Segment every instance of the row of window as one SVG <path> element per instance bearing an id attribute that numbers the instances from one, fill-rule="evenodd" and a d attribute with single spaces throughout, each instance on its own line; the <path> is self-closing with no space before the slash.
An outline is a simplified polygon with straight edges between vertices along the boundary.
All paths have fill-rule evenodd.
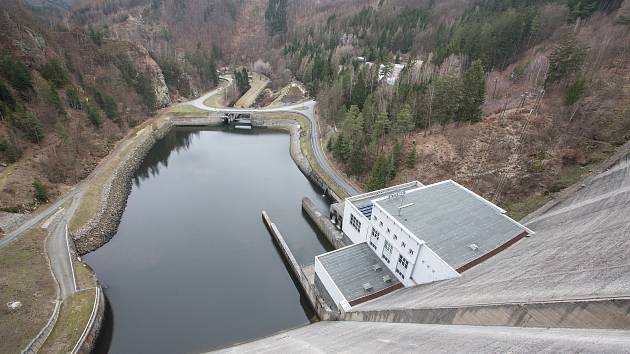
<path id="1" fill-rule="evenodd" d="M 402 265 L 406 270 L 407 268 L 409 263 L 407 259 L 406 259 L 401 255 L 399 255 L 398 263 Z"/>
<path id="2" fill-rule="evenodd" d="M 402 248 L 406 248 L 406 243 L 403 241 L 401 241 L 401 246 Z M 409 249 L 409 254 L 413 256 L 414 252 L 412 249 Z M 380 221 L 378 225 L 382 228 L 384 225 L 382 221 Z M 396 241 L 398 238 L 396 234 L 394 234 L 392 238 Z M 373 218 L 375 221 L 378 220 L 377 216 L 375 215 L 374 214 Z M 386 232 L 389 233 L 390 233 L 390 229 L 388 228 L 386 228 Z M 377 231 L 373 229 L 372 233 L 376 232 L 378 233 Z M 377 238 L 378 240 L 378 237 Z"/>
<path id="3" fill-rule="evenodd" d="M 355 216 L 351 214 L 350 217 L 350 223 L 354 229 L 358 232 L 360 232 L 361 224 L 361 223 Z"/>
<path id="4" fill-rule="evenodd" d="M 406 270 L 408 267 L 409 261 L 406 259 L 401 255 L 399 255 L 398 264 L 405 268 Z M 405 276 L 405 275 L 403 271 L 399 269 L 398 265 L 395 270 L 404 280 Z"/>

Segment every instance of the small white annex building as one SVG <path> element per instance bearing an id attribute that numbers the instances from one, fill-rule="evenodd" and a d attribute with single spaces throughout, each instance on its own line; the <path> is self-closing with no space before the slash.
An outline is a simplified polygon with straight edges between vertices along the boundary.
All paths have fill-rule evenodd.
<path id="1" fill-rule="evenodd" d="M 396 278 L 392 285 L 383 287 L 372 275 L 372 280 L 365 288 L 372 288 L 382 294 L 372 294 L 370 289 L 366 289 L 364 296 L 344 300 L 353 305 L 394 290 L 397 282 L 406 287 L 458 277 L 461 273 L 491 257 L 526 236 L 533 234 L 531 230 L 505 215 L 505 211 L 452 180 L 447 180 L 426 186 L 416 181 L 347 198 L 343 204 L 342 231 L 354 245 L 316 257 L 315 267 L 317 278 L 329 293 L 342 293 L 347 284 L 369 278 L 369 270 L 362 273 L 351 269 L 356 262 L 348 264 L 342 252 L 357 254 L 351 248 L 364 243 L 376 257 L 370 262 L 370 267 L 377 270 L 379 261 L 389 278 L 390 272 Z M 338 270 L 340 262 L 345 263 L 342 271 Z M 347 274 L 362 274 L 359 278 Z M 341 307 L 347 310 L 348 306 L 344 303 Z M 336 262 L 329 262 L 332 257 Z M 336 252 L 335 257 L 329 256 Z M 340 301 L 334 301 L 338 306 Z"/>

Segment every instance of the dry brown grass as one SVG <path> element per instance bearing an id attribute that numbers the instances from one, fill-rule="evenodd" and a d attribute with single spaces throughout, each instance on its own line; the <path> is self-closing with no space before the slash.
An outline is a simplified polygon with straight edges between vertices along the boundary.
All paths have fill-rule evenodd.
<path id="1" fill-rule="evenodd" d="M 38 227 L 34 227 L 19 238 L 0 250 L 0 303 L 2 307 L 0 311 L 0 331 L 1 335 L 0 348 L 0 353 L 15 353 L 21 351 L 35 337 L 48 321 L 54 309 L 54 301 L 56 297 L 56 287 L 45 254 L 45 246 L 46 232 Z M 20 301 L 23 305 L 18 309 L 10 312 L 5 304 L 13 301 Z"/>

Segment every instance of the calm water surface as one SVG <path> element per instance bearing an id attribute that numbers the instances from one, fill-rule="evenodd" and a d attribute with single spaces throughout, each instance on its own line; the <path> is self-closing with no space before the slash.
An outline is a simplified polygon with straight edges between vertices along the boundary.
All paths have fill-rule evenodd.
<path id="1" fill-rule="evenodd" d="M 84 257 L 94 269 L 105 287 L 111 310 L 96 352 L 125 353 L 183 353 L 198 352 L 271 334 L 278 331 L 307 323 L 312 314 L 301 297 L 261 220 L 261 210 L 266 210 L 282 232 L 298 261 L 304 264 L 311 264 L 315 255 L 325 252 L 325 245 L 301 211 L 301 197 L 308 196 L 323 210 L 328 204 L 300 172 L 289 156 L 289 135 L 270 132 L 239 133 L 225 130 L 200 130 L 189 128 L 180 128 L 172 131 L 151 150 L 137 174 L 118 232 L 110 242 L 98 250 Z"/>

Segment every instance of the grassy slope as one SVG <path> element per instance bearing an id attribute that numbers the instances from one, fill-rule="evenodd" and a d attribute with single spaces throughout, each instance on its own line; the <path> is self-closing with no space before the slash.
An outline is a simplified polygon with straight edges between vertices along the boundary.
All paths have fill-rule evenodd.
<path id="1" fill-rule="evenodd" d="M 55 284 L 46 259 L 44 245 L 46 234 L 41 228 L 35 227 L 10 244 L 0 250 L 0 304 L 4 307 L 0 311 L 0 331 L 1 335 L 0 348 L 0 353 L 14 353 L 24 349 L 29 342 L 37 335 L 47 322 L 52 313 L 56 296 Z M 22 307 L 12 312 L 8 312 L 5 304 L 14 301 L 22 301 Z"/>
<path id="2" fill-rule="evenodd" d="M 45 342 L 40 352 L 45 353 L 68 353 L 73 349 L 86 326 L 91 314 L 94 305 L 95 289 L 89 289 L 77 293 L 65 299 L 61 307 L 58 320 L 49 336 Z"/>
<path id="3" fill-rule="evenodd" d="M 224 96 L 224 90 L 226 90 L 226 88 L 225 88 L 218 93 L 220 94 L 216 94 L 211 96 L 204 101 L 204 105 L 215 108 L 220 108 L 225 107 Z"/>

